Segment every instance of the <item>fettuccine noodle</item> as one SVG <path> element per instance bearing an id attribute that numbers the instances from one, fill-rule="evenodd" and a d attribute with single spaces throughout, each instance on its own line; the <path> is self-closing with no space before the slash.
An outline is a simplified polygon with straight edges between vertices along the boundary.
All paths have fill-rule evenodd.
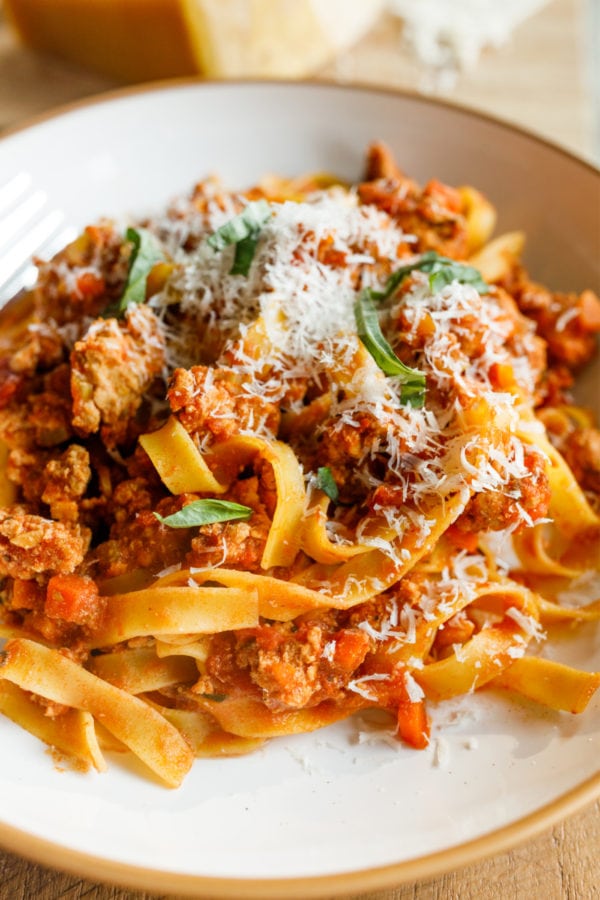
<path id="1" fill-rule="evenodd" d="M 600 322 L 600 303 L 594 293 L 556 294 L 532 281 L 519 260 L 526 237 L 521 231 L 492 238 L 496 209 L 474 186 L 452 188 L 434 179 L 422 188 L 402 173 L 385 146 L 369 148 L 365 180 L 353 186 L 323 174 L 288 180 L 270 175 L 246 192 L 232 193 L 210 178 L 155 219 L 123 234 L 108 221 L 89 228 L 54 259 L 42 265 L 24 317 L 1 337 L 0 426 L 0 635 L 5 641 L 0 663 L 0 712 L 81 766 L 105 770 L 105 753 L 129 750 L 168 787 L 179 786 L 196 757 L 247 754 L 277 736 L 316 730 L 371 707 L 388 711 L 400 740 L 421 749 L 430 742 L 430 705 L 485 689 L 501 689 L 562 713 L 582 713 L 600 683 L 600 673 L 580 671 L 541 654 L 551 630 L 600 620 L 600 597 L 588 596 L 587 606 L 563 600 L 577 584 L 594 584 L 600 529 L 600 431 L 571 397 L 572 372 L 590 360 Z"/>

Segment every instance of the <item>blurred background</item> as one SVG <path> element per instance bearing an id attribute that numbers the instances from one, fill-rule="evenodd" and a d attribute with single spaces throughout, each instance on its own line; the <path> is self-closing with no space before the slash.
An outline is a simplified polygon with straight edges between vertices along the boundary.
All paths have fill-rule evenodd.
<path id="1" fill-rule="evenodd" d="M 0 0 L 0 131 L 60 105 L 126 84 L 199 72 L 209 78 L 277 77 L 322 79 L 407 89 L 444 97 L 523 126 L 598 164 L 600 160 L 600 0 L 306 0 Z"/>

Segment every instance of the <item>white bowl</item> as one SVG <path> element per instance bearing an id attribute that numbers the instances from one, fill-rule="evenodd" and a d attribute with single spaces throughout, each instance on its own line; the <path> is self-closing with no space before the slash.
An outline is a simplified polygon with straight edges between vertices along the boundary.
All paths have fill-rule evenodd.
<path id="1" fill-rule="evenodd" d="M 439 714 L 432 746 L 423 753 L 382 743 L 356 742 L 357 722 L 346 722 L 317 733 L 276 740 L 253 756 L 227 760 L 198 760 L 182 788 L 173 793 L 142 777 L 133 763 L 114 758 L 106 775 L 58 772 L 42 746 L 7 720 L 0 719 L 0 841 L 10 849 L 93 878 L 108 879 L 161 892 L 230 897 L 305 897 L 385 887 L 459 866 L 527 838 L 599 795 L 600 701 L 594 700 L 584 715 L 574 719 L 486 693 L 446 706 Z M 375 90 L 299 83 L 211 84 L 186 81 L 119 93 L 78 105 L 12 133 L 0 142 L 0 170 L 4 179 L 26 172 L 34 189 L 45 193 L 46 210 L 62 210 L 65 224 L 77 228 L 101 216 L 151 212 L 210 172 L 220 174 L 230 186 L 246 186 L 266 171 L 289 175 L 326 168 L 354 181 L 360 176 L 365 147 L 374 137 L 388 141 L 405 171 L 420 181 L 435 177 L 453 184 L 471 183 L 485 192 L 499 207 L 499 231 L 523 227 L 528 235 L 526 262 L 537 279 L 559 289 L 597 287 L 600 281 L 600 176 L 592 167 L 542 140 L 467 110 L 415 96 Z M 586 627 L 564 643 L 564 658 L 587 668 L 600 668 L 600 636 Z M 597 400 L 590 372 L 584 379 L 588 395 Z"/>

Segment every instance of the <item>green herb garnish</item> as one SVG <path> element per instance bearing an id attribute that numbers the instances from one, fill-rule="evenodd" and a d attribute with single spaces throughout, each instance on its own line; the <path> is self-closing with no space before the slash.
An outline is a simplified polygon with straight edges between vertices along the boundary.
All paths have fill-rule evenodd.
<path id="1" fill-rule="evenodd" d="M 126 308 L 129 303 L 141 303 L 145 301 L 147 279 L 150 272 L 157 263 L 164 260 L 164 254 L 155 237 L 148 231 L 144 229 L 136 230 L 128 227 L 125 238 L 133 244 L 133 250 L 130 258 L 128 276 L 124 292 L 120 301 L 122 308 Z"/>
<path id="2" fill-rule="evenodd" d="M 241 212 L 219 228 L 206 239 L 208 244 L 214 251 L 220 251 L 231 245 L 236 245 L 234 262 L 229 274 L 247 275 L 255 253 L 259 234 L 261 229 L 271 216 L 271 208 L 266 200 L 262 199 L 257 201 L 250 202 Z"/>
<path id="3" fill-rule="evenodd" d="M 164 261 L 164 253 L 154 236 L 145 229 L 138 229 L 128 228 L 124 238 L 133 245 L 129 261 L 128 274 L 123 293 L 118 301 L 106 308 L 103 314 L 103 318 L 118 317 L 123 315 L 130 304 L 141 304 L 145 302 L 147 278 L 153 267 L 158 263 Z"/>
<path id="4" fill-rule="evenodd" d="M 392 348 L 382 334 L 379 322 L 378 314 L 369 289 L 364 289 L 359 295 L 354 308 L 356 322 L 359 337 L 379 367 L 386 375 L 398 377 L 402 386 L 401 393 L 401 401 L 417 409 L 424 405 L 425 386 L 425 375 L 417 370 L 408 367 L 397 357 Z"/>
<path id="5" fill-rule="evenodd" d="M 154 511 L 154 516 L 164 525 L 174 528 L 186 528 L 221 522 L 250 518 L 253 512 L 251 508 L 232 502 L 214 499 L 199 499 L 188 504 L 179 511 L 164 517 Z"/>
<path id="6" fill-rule="evenodd" d="M 440 255 L 433 251 L 427 251 L 415 262 L 402 267 L 394 272 L 389 278 L 383 292 L 372 292 L 374 299 L 383 300 L 391 296 L 404 279 L 414 271 L 421 271 L 429 274 L 429 287 L 434 294 L 455 280 L 463 284 L 470 284 L 481 294 L 489 293 L 489 287 L 482 277 L 479 271 L 473 267 Z"/>
<path id="7" fill-rule="evenodd" d="M 333 503 L 338 501 L 339 491 L 330 468 L 328 467 L 319 467 L 317 471 L 316 484 L 317 488 L 323 491 Z"/>
<path id="8" fill-rule="evenodd" d="M 229 274 L 247 276 L 255 253 L 258 241 L 258 233 L 256 236 L 252 235 L 245 238 L 236 244 L 234 261 Z"/>

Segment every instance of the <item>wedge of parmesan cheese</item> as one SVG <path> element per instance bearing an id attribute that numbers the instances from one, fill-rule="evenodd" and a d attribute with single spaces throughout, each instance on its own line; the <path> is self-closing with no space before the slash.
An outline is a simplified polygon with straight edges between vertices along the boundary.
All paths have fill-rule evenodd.
<path id="1" fill-rule="evenodd" d="M 135 81 L 198 74 L 220 78 L 243 77 L 298 77 L 313 71 L 341 49 L 354 43 L 375 21 L 383 7 L 383 0 L 261 0 L 84 0 L 5 0 L 5 8 L 21 39 L 29 46 L 125 81 Z"/>

